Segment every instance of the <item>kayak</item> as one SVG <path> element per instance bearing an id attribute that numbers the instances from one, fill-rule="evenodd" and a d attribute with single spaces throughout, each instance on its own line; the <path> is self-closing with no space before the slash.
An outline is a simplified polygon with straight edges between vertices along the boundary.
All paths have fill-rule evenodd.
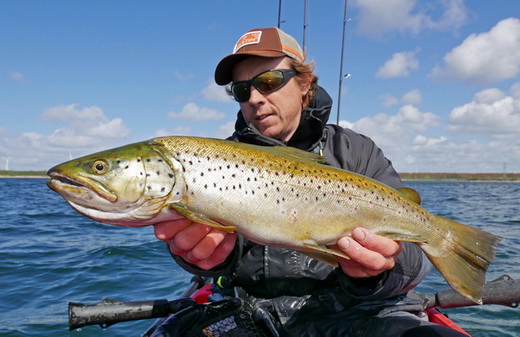
<path id="1" fill-rule="evenodd" d="M 254 330 L 258 319 L 256 311 L 254 323 L 252 317 L 253 310 L 251 304 L 242 300 L 232 291 L 230 296 L 223 294 L 218 280 L 214 283 L 209 283 L 209 279 L 198 276 L 193 276 L 189 285 L 179 298 L 170 301 L 165 299 L 144 301 L 122 302 L 105 298 L 96 304 L 86 304 L 69 302 L 69 329 L 74 330 L 89 325 L 98 325 L 104 328 L 120 322 L 154 318 L 158 318 L 155 322 L 142 336 L 151 337 L 169 324 L 169 329 L 173 326 L 182 329 L 180 334 L 169 334 L 169 336 L 182 335 L 182 331 L 203 331 L 194 329 L 194 325 L 198 324 L 195 328 L 209 328 L 214 324 L 218 328 L 225 326 L 239 328 L 246 327 Z M 418 294 L 422 300 L 424 310 L 430 322 L 451 328 L 468 336 L 472 336 L 439 310 L 445 309 L 475 306 L 475 303 L 457 293 L 452 289 L 444 289 L 432 294 Z M 500 305 L 518 309 L 520 301 L 520 280 L 516 280 L 507 275 L 503 275 L 497 279 L 486 284 L 483 299 L 483 305 Z M 260 321 L 265 331 L 266 321 Z M 276 331 L 274 325 L 270 331 Z M 256 336 L 266 336 L 264 333 Z"/>
<path id="2" fill-rule="evenodd" d="M 471 335 L 453 321 L 445 314 L 441 312 L 439 308 L 433 307 L 425 309 L 425 312 L 430 322 L 447 327 L 467 335 L 467 336 L 471 337 Z M 211 283 L 201 287 L 190 296 L 198 304 L 207 304 L 211 302 L 211 297 L 214 293 L 215 285 Z M 159 320 L 146 331 L 141 337 L 152 337 L 156 331 L 164 322 L 168 321 L 168 318 L 164 318 Z M 210 322 L 213 324 L 204 329 L 211 332 L 211 327 L 219 322 Z M 222 321 L 226 320 L 228 318 L 223 318 Z M 228 315 L 223 314 L 224 317 Z"/>

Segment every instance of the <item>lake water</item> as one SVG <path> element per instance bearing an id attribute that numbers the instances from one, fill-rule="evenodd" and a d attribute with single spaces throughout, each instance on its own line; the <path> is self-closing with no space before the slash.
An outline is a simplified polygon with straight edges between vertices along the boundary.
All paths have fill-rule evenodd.
<path id="1" fill-rule="evenodd" d="M 152 228 L 124 228 L 98 224 L 74 212 L 62 198 L 47 188 L 44 179 L 0 179 L 0 307 L 0 336 L 140 336 L 154 320 L 120 323 L 105 330 L 93 325 L 69 333 L 67 319 L 67 303 L 71 301 L 94 304 L 104 297 L 125 301 L 164 298 L 173 299 L 180 294 L 189 283 L 191 276 L 176 266 L 163 245 L 155 239 Z M 499 247 L 497 256 L 486 275 L 490 281 L 506 273 L 516 279 L 520 279 L 520 183 L 498 182 L 406 182 L 407 186 L 415 188 L 422 195 L 424 207 L 432 213 L 478 227 L 504 237 Z M 520 336 L 520 309 L 487 305 L 483 306 L 445 310 L 451 318 L 474 336 Z M 417 288 L 425 293 L 448 287 L 446 283 L 435 271 Z"/>

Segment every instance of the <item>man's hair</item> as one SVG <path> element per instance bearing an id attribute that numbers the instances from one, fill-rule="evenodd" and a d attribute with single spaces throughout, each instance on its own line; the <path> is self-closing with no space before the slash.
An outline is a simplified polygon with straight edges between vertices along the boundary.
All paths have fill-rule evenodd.
<path id="1" fill-rule="evenodd" d="M 314 72 L 314 66 L 313 62 L 308 62 L 306 63 L 289 57 L 291 67 L 299 73 L 295 77 L 299 85 L 303 84 L 307 80 L 306 76 L 310 78 L 310 88 L 306 94 L 303 98 L 302 103 L 302 108 L 305 108 L 309 106 L 314 98 L 317 88 L 317 83 L 318 79 Z"/>

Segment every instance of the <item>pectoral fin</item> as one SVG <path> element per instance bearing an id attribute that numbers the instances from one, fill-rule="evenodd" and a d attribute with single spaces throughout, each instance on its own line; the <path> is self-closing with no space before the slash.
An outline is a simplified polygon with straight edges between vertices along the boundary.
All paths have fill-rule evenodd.
<path id="1" fill-rule="evenodd" d="M 201 223 L 212 227 L 219 230 L 226 232 L 231 233 L 235 231 L 236 227 L 232 226 L 228 226 L 224 225 L 202 215 L 193 212 L 183 206 L 179 205 L 171 205 L 170 207 L 175 211 L 181 215 L 194 222 Z"/>
<path id="2" fill-rule="evenodd" d="M 328 248 L 316 244 L 314 243 L 307 242 L 303 243 L 306 248 L 298 250 L 298 251 L 310 257 L 332 266 L 337 267 L 338 263 L 334 256 L 337 256 L 346 259 L 350 259 L 350 257 L 341 251 Z"/>

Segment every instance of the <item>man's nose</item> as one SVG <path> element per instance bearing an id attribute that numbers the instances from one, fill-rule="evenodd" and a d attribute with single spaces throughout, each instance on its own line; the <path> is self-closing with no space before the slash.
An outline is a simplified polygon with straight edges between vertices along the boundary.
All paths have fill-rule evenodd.
<path id="1" fill-rule="evenodd" d="M 265 99 L 264 95 L 260 92 L 252 85 L 251 84 L 250 91 L 250 96 L 248 102 L 252 104 L 256 104 L 264 100 L 266 100 Z"/>

